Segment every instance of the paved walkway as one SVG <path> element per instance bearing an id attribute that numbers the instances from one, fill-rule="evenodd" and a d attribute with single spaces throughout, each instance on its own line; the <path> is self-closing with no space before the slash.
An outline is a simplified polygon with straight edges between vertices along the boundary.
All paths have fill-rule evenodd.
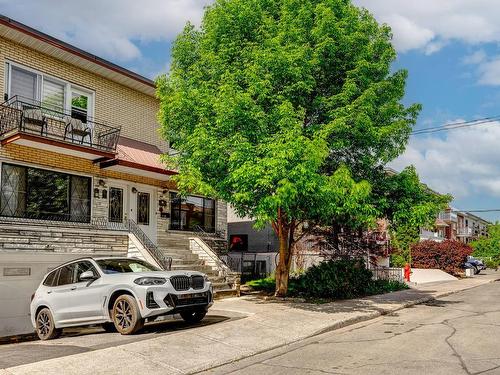
<path id="1" fill-rule="evenodd" d="M 270 301 L 266 301 L 253 297 L 234 298 L 218 301 L 211 311 L 211 315 L 230 318 L 216 323 L 156 336 L 148 334 L 147 338 L 132 341 L 116 341 L 116 346 L 100 347 L 70 355 L 42 360 L 47 357 L 40 356 L 38 361 L 0 370 L 0 375 L 15 374 L 135 374 L 139 373 L 158 374 L 192 373 L 208 369 L 294 342 L 325 332 L 393 312 L 409 306 L 478 286 L 500 279 L 500 273 L 491 273 L 470 279 L 434 284 L 425 284 L 415 289 L 362 299 L 324 304 L 316 304 Z M 80 343 L 89 339 L 84 336 L 65 338 L 53 341 L 16 344 L 0 347 L 0 357 L 3 350 L 14 350 L 21 353 L 24 345 L 29 350 L 47 346 L 52 347 L 57 346 L 63 347 L 83 345 Z"/>

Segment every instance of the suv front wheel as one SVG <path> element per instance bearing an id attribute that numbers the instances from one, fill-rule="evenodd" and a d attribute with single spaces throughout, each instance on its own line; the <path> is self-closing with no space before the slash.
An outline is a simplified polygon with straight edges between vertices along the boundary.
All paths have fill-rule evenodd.
<path id="1" fill-rule="evenodd" d="M 119 296 L 113 304 L 112 317 L 116 330 L 123 335 L 133 334 L 139 330 L 144 326 L 144 319 L 141 318 L 138 306 L 134 297 L 125 294 Z"/>

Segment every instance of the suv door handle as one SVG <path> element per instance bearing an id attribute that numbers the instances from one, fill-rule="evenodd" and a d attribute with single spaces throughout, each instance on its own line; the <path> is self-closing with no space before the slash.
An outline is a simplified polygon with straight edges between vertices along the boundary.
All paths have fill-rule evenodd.
<path id="1" fill-rule="evenodd" d="M 76 288 L 78 287 L 74 286 L 69 289 L 72 291 L 78 289 Z"/>
<path id="2" fill-rule="evenodd" d="M 48 293 L 46 294 L 51 294 L 53 292 L 50 290 L 46 292 Z"/>

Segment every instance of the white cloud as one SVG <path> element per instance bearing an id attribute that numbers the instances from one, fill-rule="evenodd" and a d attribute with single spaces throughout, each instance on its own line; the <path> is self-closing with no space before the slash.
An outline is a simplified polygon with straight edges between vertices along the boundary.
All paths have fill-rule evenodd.
<path id="1" fill-rule="evenodd" d="M 480 84 L 489 85 L 495 86 L 500 85 L 500 58 L 496 58 L 489 61 L 484 62 L 479 64 L 478 71 L 480 76 L 479 81 Z"/>
<path id="2" fill-rule="evenodd" d="M 394 44 L 398 51 L 403 52 L 413 49 L 421 49 L 428 54 L 436 52 L 449 41 L 458 40 L 473 45 L 481 43 L 500 42 L 500 8 L 497 0 L 425 0 L 413 1 L 391 0 L 355 0 L 356 4 L 365 7 L 371 11 L 379 21 L 388 23 L 392 27 L 394 35 Z"/>
<path id="3" fill-rule="evenodd" d="M 487 60 L 487 56 L 484 50 L 480 50 L 476 51 L 473 53 L 464 57 L 462 61 L 463 63 L 467 65 L 471 64 L 473 65 L 482 63 Z"/>
<path id="4" fill-rule="evenodd" d="M 13 1 L 7 0 L 0 0 L 1 13 L 69 42 L 98 55 L 121 62 L 125 62 L 140 58 L 141 54 L 139 43 L 153 41 L 170 41 L 180 32 L 187 21 L 199 24 L 203 13 L 203 8 L 209 0 L 90 0 L 80 1 L 38 0 Z"/>
<path id="5" fill-rule="evenodd" d="M 434 135 L 430 136 L 413 136 L 405 153 L 390 165 L 398 171 L 411 164 L 416 166 L 422 180 L 432 188 L 443 193 L 450 193 L 457 198 L 469 197 L 475 194 L 485 194 L 500 199 L 500 150 L 497 143 L 500 138 L 500 122 L 495 122 L 491 124 L 446 132 L 442 137 Z"/>

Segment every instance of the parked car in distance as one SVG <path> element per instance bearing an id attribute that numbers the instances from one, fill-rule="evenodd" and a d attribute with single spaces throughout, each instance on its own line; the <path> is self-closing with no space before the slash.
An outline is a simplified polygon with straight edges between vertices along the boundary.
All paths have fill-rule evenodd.
<path id="1" fill-rule="evenodd" d="M 109 257 L 93 258 L 89 257 L 75 260 L 62 264 L 47 274 L 32 297 L 30 309 L 32 323 L 38 336 L 42 340 L 52 339 L 59 336 L 63 328 L 78 326 L 100 324 L 108 331 L 116 331 L 125 335 L 134 333 L 141 329 L 146 321 L 152 321 L 161 316 L 179 313 L 184 320 L 190 323 L 200 322 L 213 302 L 213 291 L 211 283 L 206 275 L 192 271 L 163 271 L 144 261 L 132 258 L 115 258 Z"/>
<path id="2" fill-rule="evenodd" d="M 468 256 L 464 264 L 464 269 L 473 269 L 475 275 L 480 273 L 481 270 L 485 270 L 486 266 L 484 265 L 483 261 L 473 257 L 474 256 Z"/>

